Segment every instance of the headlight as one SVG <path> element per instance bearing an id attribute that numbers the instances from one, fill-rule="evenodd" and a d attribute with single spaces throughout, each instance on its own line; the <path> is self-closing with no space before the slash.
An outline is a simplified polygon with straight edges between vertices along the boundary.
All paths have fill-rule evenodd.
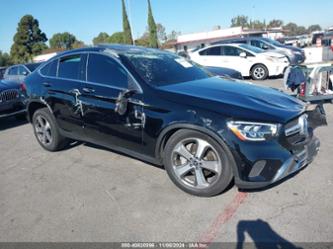
<path id="1" fill-rule="evenodd" d="M 276 124 L 262 123 L 251 122 L 239 121 L 230 121 L 226 123 L 228 127 L 240 140 L 245 141 L 263 141 L 270 137 L 273 137 L 277 135 L 278 131 L 278 125 Z"/>

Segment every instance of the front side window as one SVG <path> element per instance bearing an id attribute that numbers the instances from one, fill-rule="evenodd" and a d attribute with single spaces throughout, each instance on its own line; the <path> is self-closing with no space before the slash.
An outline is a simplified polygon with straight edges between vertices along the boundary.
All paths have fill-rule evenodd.
<path id="1" fill-rule="evenodd" d="M 198 80 L 211 77 L 213 76 L 210 73 L 203 69 L 197 66 L 193 63 L 185 58 L 176 55 L 168 52 L 159 52 L 147 50 L 146 52 L 131 52 L 125 53 L 121 55 L 121 59 L 123 60 L 124 64 L 129 65 L 130 69 L 135 71 L 140 77 L 142 79 L 149 84 L 155 86 L 159 86 L 179 83 Z"/>
<path id="2" fill-rule="evenodd" d="M 228 56 L 239 56 L 241 52 L 244 52 L 238 48 L 230 46 L 226 46 L 224 47 L 223 48 L 223 55 Z"/>
<path id="3" fill-rule="evenodd" d="M 19 75 L 28 75 L 29 73 L 29 72 L 24 66 L 20 66 L 18 72 Z"/>
<path id="4" fill-rule="evenodd" d="M 108 85 L 121 88 L 128 88 L 129 76 L 125 69 L 118 63 L 112 58 L 108 56 L 97 54 L 89 54 L 88 64 L 87 77 L 87 82 L 99 83 Z"/>
<path id="5" fill-rule="evenodd" d="M 53 61 L 44 66 L 41 70 L 41 73 L 46 76 L 53 77 L 55 77 L 57 72 L 58 62 L 58 60 L 53 60 Z"/>
<path id="6" fill-rule="evenodd" d="M 59 64 L 58 77 L 63 78 L 69 79 L 73 79 L 75 80 L 80 79 L 80 69 L 81 59 L 81 55 L 70 55 L 72 56 L 67 56 L 60 59 Z"/>

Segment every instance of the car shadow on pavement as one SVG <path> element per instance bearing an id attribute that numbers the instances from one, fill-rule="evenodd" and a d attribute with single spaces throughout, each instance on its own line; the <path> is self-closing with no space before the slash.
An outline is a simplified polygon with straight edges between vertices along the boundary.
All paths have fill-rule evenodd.
<path id="1" fill-rule="evenodd" d="M 0 131 L 1 131 L 17 127 L 23 125 L 27 124 L 29 122 L 25 119 L 23 118 L 9 117 L 11 118 L 6 118 L 0 119 Z"/>
<path id="2" fill-rule="evenodd" d="M 280 248 L 287 249 L 292 249 L 301 248 L 296 246 L 281 236 L 276 232 L 272 228 L 268 223 L 260 219 L 255 220 L 243 220 L 238 222 L 237 229 L 237 244 L 236 248 L 239 249 L 247 248 L 266 249 L 276 249 Z M 252 239 L 253 246 L 249 247 L 250 242 L 245 242 L 245 237 L 246 233 Z"/>

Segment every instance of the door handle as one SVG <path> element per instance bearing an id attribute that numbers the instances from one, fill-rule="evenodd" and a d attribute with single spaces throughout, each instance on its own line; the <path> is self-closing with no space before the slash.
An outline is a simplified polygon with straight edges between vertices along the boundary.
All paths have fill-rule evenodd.
<path id="1" fill-rule="evenodd" d="M 47 87 L 51 87 L 51 84 L 47 82 L 42 83 L 43 85 L 43 86 Z"/>
<path id="2" fill-rule="evenodd" d="M 83 89 L 82 87 L 82 91 L 86 93 L 93 93 L 96 91 L 92 88 L 88 87 L 84 87 Z"/>

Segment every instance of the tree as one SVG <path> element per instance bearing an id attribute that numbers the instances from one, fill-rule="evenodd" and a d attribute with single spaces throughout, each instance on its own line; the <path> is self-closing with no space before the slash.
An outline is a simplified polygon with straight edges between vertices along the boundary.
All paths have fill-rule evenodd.
<path id="1" fill-rule="evenodd" d="M 93 44 L 96 45 L 102 43 L 107 43 L 110 37 L 106 32 L 100 32 L 98 36 L 94 38 L 93 39 Z"/>
<path id="2" fill-rule="evenodd" d="M 7 53 L 3 53 L 0 49 L 0 67 L 7 66 L 13 65 L 12 64 L 12 62 L 9 54 Z"/>
<path id="3" fill-rule="evenodd" d="M 110 43 L 114 43 L 123 44 L 124 42 L 124 33 L 122 32 L 116 32 L 114 33 L 108 38 L 107 42 Z"/>
<path id="4" fill-rule="evenodd" d="M 178 32 L 174 30 L 172 30 L 170 34 L 167 35 L 167 41 L 174 40 L 178 39 L 177 38 L 181 33 L 182 32 Z"/>
<path id="5" fill-rule="evenodd" d="M 303 26 L 299 26 L 296 24 L 291 22 L 284 26 L 284 28 L 285 30 L 289 32 L 287 33 L 291 36 L 295 36 L 300 35 L 307 33 L 307 31 L 305 27 Z"/>
<path id="6" fill-rule="evenodd" d="M 157 24 L 156 26 L 157 30 L 157 35 L 159 43 L 162 44 L 166 42 L 167 38 L 166 31 L 165 33 L 165 28 L 162 24 L 158 23 Z"/>
<path id="7" fill-rule="evenodd" d="M 63 32 L 65 33 L 55 33 L 49 41 L 51 49 L 52 48 L 56 48 L 68 50 L 73 48 L 73 45 L 77 40 L 75 36 L 67 32 Z"/>
<path id="8" fill-rule="evenodd" d="M 77 40 L 73 43 L 72 48 L 75 49 L 82 48 L 86 47 L 86 46 L 83 41 Z"/>
<path id="9" fill-rule="evenodd" d="M 125 3 L 124 0 L 122 0 L 122 7 L 123 25 L 123 43 L 128 44 L 133 44 L 133 40 L 132 36 L 131 29 L 127 14 L 126 9 Z"/>
<path id="10" fill-rule="evenodd" d="M 39 27 L 39 23 L 37 19 L 30 15 L 23 16 L 18 24 L 17 31 L 14 37 L 14 42 L 11 48 L 11 57 L 14 63 L 25 63 L 32 60 L 33 56 L 40 54 L 42 50 L 46 49 L 47 47 L 45 43 L 47 40 L 45 33 L 43 33 Z"/>
<path id="11" fill-rule="evenodd" d="M 315 31 L 321 31 L 322 29 L 320 25 L 316 24 L 314 25 L 310 25 L 307 30 L 310 34 L 311 33 Z"/>
<path id="12" fill-rule="evenodd" d="M 283 25 L 283 21 L 278 19 L 274 19 L 272 20 L 268 23 L 268 27 L 271 28 L 275 28 L 284 26 Z"/>
<path id="13" fill-rule="evenodd" d="M 148 19 L 149 37 L 149 47 L 156 48 L 158 48 L 158 44 L 157 29 L 155 21 L 153 16 L 152 11 L 150 0 L 148 0 Z"/>
<path id="14" fill-rule="evenodd" d="M 237 16 L 233 18 L 232 17 L 231 23 L 231 27 L 240 27 L 238 26 L 245 27 L 249 27 L 249 19 L 248 17 L 243 15 L 238 15 L 240 16 Z"/>
<path id="15" fill-rule="evenodd" d="M 248 23 L 248 28 L 254 29 L 257 30 L 262 30 L 266 29 L 266 23 L 265 21 L 261 22 L 260 20 L 250 20 L 249 25 Z"/>

